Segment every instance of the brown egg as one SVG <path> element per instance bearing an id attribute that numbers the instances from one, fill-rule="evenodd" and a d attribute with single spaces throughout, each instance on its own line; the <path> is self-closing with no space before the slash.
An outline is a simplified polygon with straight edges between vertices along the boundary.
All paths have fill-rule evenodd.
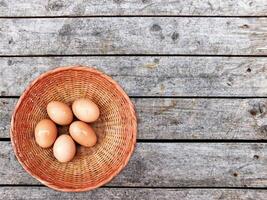
<path id="1" fill-rule="evenodd" d="M 67 125 L 71 123 L 73 119 L 73 114 L 69 106 L 61 102 L 57 101 L 51 101 L 47 106 L 47 112 L 50 118 L 56 123 L 60 125 Z"/>
<path id="2" fill-rule="evenodd" d="M 58 137 L 54 144 L 53 149 L 53 153 L 55 157 L 58 161 L 63 163 L 72 160 L 76 152 L 76 148 L 75 144 L 73 140 L 70 136 L 65 134 Z"/>
<path id="3" fill-rule="evenodd" d="M 95 121 L 98 119 L 100 112 L 98 107 L 95 103 L 90 100 L 85 98 L 83 98 L 75 100 L 73 104 L 72 105 L 72 109 L 75 116 L 80 120 L 88 123 L 91 122 Z"/>
<path id="4" fill-rule="evenodd" d="M 47 148 L 52 146 L 56 139 L 57 135 L 57 128 L 54 122 L 49 119 L 43 119 L 36 125 L 35 130 L 35 139 L 38 145 L 44 148 Z"/>
<path id="5" fill-rule="evenodd" d="M 74 121 L 70 126 L 69 130 L 70 134 L 75 141 L 80 144 L 87 147 L 90 147 L 95 145 L 97 141 L 97 139 L 96 135 L 94 131 L 89 125 L 84 122 L 80 121 Z"/>

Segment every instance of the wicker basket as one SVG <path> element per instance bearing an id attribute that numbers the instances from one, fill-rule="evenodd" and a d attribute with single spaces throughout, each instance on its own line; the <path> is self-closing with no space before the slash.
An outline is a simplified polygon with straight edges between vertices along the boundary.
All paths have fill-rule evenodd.
<path id="1" fill-rule="evenodd" d="M 134 108 L 129 98 L 119 85 L 109 77 L 98 71 L 92 68 L 80 66 L 73 66 L 71 67 L 61 67 L 43 74 L 30 84 L 18 101 L 12 117 L 11 126 L 11 141 L 17 158 L 26 171 L 42 183 L 54 189 L 62 191 L 87 191 L 98 187 L 108 182 L 124 168 L 133 152 L 136 141 L 137 123 Z M 52 148 L 44 149 L 37 145 L 34 138 L 34 129 L 36 125 L 41 119 L 48 118 L 46 110 L 46 106 L 50 101 L 55 100 L 64 102 L 70 105 L 76 98 L 85 97 L 90 99 L 98 105 L 101 113 L 99 119 L 92 124 L 98 137 L 98 142 L 94 147 L 88 148 L 77 145 L 77 152 L 73 160 L 67 163 L 59 163 L 53 156 Z M 61 133 L 68 133 L 68 127 L 59 127 Z"/>

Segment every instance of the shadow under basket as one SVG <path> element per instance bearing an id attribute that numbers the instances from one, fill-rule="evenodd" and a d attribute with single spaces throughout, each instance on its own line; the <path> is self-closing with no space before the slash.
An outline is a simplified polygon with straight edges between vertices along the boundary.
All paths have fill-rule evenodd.
<path id="1" fill-rule="evenodd" d="M 43 74 L 30 84 L 19 99 L 12 117 L 11 126 L 11 137 L 12 145 L 18 160 L 26 171 L 42 183 L 51 188 L 62 191 L 72 191 L 74 192 L 90 190 L 101 186 L 107 183 L 121 171 L 127 164 L 133 152 L 136 143 L 137 125 L 134 108 L 128 96 L 114 80 L 95 69 L 81 66 L 74 66 L 70 67 L 61 67 L 47 72 Z M 88 148 L 77 145 L 77 151 L 74 159 L 67 163 L 61 163 L 57 161 L 53 155 L 52 148 L 43 149 L 36 144 L 34 136 L 34 129 L 37 123 L 41 120 L 48 117 L 46 110 L 47 104 L 52 101 L 60 101 L 65 103 L 71 105 L 73 101 L 82 97 L 90 99 L 98 105 L 100 110 L 100 116 L 98 120 L 91 124 L 96 132 L 98 139 L 97 144 L 93 147 Z M 68 134 L 68 127 L 59 127 L 60 133 Z"/>

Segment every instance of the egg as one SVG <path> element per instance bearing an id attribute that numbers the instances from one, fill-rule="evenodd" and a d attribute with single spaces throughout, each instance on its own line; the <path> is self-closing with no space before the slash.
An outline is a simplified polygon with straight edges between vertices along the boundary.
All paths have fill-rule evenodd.
<path id="1" fill-rule="evenodd" d="M 89 125 L 84 122 L 80 121 L 76 121 L 72 123 L 69 128 L 69 132 L 71 136 L 75 141 L 81 145 L 85 146 L 86 147 L 91 147 L 95 145 L 97 141 L 97 139 L 96 135 L 94 131 Z"/>
<path id="2" fill-rule="evenodd" d="M 84 98 L 80 98 L 80 99 L 75 100 L 73 104 L 72 103 L 72 108 L 74 115 L 80 120 L 89 123 L 89 122 L 93 122 L 97 120 L 100 114 L 100 112 L 98 106 L 92 101 L 88 99 Z"/>
<path id="3" fill-rule="evenodd" d="M 57 101 L 51 101 L 47 106 L 47 112 L 50 118 L 56 123 L 60 125 L 67 125 L 71 123 L 73 119 L 73 114 L 69 106 L 61 102 Z"/>
<path id="4" fill-rule="evenodd" d="M 64 135 L 59 136 L 55 142 L 53 148 L 53 153 L 56 159 L 60 162 L 65 163 L 63 162 L 68 162 L 73 159 L 74 156 L 76 152 L 76 147 L 74 142 L 72 138 L 68 135 L 64 134 Z"/>
<path id="5" fill-rule="evenodd" d="M 47 148 L 52 146 L 56 139 L 57 135 L 57 128 L 54 122 L 49 119 L 43 119 L 36 125 L 35 130 L 35 139 L 37 143 L 40 147 Z"/>

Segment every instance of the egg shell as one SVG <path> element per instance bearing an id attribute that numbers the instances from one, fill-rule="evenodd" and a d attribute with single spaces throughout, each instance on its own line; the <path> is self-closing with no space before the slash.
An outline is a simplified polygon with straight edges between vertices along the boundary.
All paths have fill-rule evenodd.
<path id="1" fill-rule="evenodd" d="M 65 134 L 58 137 L 54 144 L 53 149 L 53 153 L 55 157 L 58 161 L 63 163 L 71 161 L 75 155 L 76 151 L 76 146 L 73 140 L 70 136 Z"/>
<path id="2" fill-rule="evenodd" d="M 85 146 L 86 147 L 91 147 L 95 145 L 97 141 L 97 137 L 93 129 L 89 125 L 84 122 L 80 121 L 75 121 L 70 125 L 69 132 L 71 136 L 75 141 L 81 145 Z"/>
<path id="3" fill-rule="evenodd" d="M 47 106 L 47 112 L 50 118 L 56 123 L 60 125 L 69 125 L 73 120 L 73 114 L 70 107 L 66 104 L 58 101 L 51 101 Z"/>
<path id="4" fill-rule="evenodd" d="M 56 139 L 57 135 L 57 129 L 56 125 L 52 120 L 48 119 L 43 119 L 36 125 L 35 130 L 35 139 L 38 145 L 44 148 L 47 148 L 52 146 Z"/>
<path id="5" fill-rule="evenodd" d="M 100 112 L 98 106 L 92 101 L 88 99 L 84 98 L 80 98 L 80 99 L 75 100 L 73 104 L 72 103 L 72 108 L 74 115 L 80 120 L 89 123 L 89 122 L 93 122 L 97 120 L 100 114 Z"/>

